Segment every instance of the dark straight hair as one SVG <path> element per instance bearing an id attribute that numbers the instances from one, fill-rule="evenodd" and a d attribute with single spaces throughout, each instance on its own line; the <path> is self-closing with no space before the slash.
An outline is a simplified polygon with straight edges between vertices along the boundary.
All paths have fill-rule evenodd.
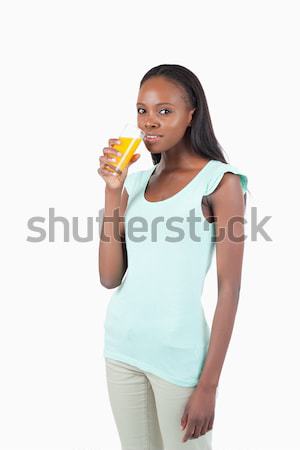
<path id="1" fill-rule="evenodd" d="M 153 77 L 161 76 L 181 86 L 186 91 L 189 106 L 191 109 L 196 108 L 193 115 L 191 126 L 187 127 L 185 138 L 190 142 L 192 148 L 196 153 L 202 157 L 221 161 L 227 163 L 223 153 L 223 149 L 217 140 L 214 133 L 207 103 L 204 91 L 200 82 L 196 75 L 188 69 L 180 65 L 174 64 L 163 64 L 151 68 L 143 77 L 140 83 L 140 88 L 145 81 Z M 161 160 L 161 153 L 151 154 L 153 163 L 156 164 Z"/>

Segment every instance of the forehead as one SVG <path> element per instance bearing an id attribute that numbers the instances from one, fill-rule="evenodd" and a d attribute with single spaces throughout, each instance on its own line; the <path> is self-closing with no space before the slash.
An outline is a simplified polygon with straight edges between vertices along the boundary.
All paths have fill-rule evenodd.
<path id="1" fill-rule="evenodd" d="M 139 91 L 138 96 L 137 103 L 150 104 L 165 103 L 180 104 L 184 103 L 183 95 L 184 97 L 184 90 L 179 86 L 173 82 L 163 77 L 153 77 L 144 82 Z"/>

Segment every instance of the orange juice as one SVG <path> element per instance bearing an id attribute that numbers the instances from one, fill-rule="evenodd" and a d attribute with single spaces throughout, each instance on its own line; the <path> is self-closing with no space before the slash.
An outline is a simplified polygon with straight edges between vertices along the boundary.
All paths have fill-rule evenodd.
<path id="1" fill-rule="evenodd" d="M 115 171 L 119 172 L 124 170 L 127 166 L 132 157 L 142 140 L 142 137 L 122 137 L 122 136 L 118 138 L 121 142 L 121 144 L 114 144 L 111 146 L 123 154 L 120 157 L 114 154 L 108 153 L 108 156 L 116 158 L 116 161 L 110 161 L 109 164 L 113 165 L 115 168 Z M 107 165 L 106 169 L 114 173 L 114 170 Z"/>

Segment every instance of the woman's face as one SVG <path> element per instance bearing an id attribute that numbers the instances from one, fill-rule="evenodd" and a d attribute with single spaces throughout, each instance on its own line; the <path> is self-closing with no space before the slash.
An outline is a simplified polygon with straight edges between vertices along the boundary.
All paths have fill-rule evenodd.
<path id="1" fill-rule="evenodd" d="M 151 78 L 144 82 L 139 91 L 137 102 L 137 124 L 139 128 L 147 134 L 157 135 L 161 136 L 152 140 L 146 136 L 144 140 L 147 149 L 154 153 L 160 153 L 173 148 L 182 141 L 195 109 L 189 109 L 187 102 L 183 98 L 185 94 L 184 89 L 178 86 L 164 77 L 160 76 L 156 76 Z"/>

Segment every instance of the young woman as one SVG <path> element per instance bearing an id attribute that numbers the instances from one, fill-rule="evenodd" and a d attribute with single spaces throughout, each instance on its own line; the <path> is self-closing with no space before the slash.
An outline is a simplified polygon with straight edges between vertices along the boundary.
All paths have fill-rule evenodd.
<path id="1" fill-rule="evenodd" d="M 105 181 L 105 208 L 99 248 L 99 271 L 101 284 L 109 289 L 116 288 L 108 306 L 105 321 L 105 342 L 104 351 L 109 398 L 123 450 L 144 450 L 211 449 L 216 396 L 219 379 L 232 332 L 240 292 L 243 252 L 243 221 L 248 178 L 225 160 L 222 150 L 214 134 L 204 91 L 197 77 L 188 69 L 179 65 L 164 64 L 151 69 L 141 80 L 137 103 L 137 124 L 145 134 L 144 143 L 151 155 L 154 167 L 128 174 L 128 169 L 141 155 L 135 153 L 126 169 L 120 175 L 105 169 L 113 166 L 106 153 L 118 153 L 112 146 L 118 139 L 109 139 L 109 146 L 104 148 L 98 172 Z M 211 329 L 207 325 L 201 301 L 205 276 L 210 266 L 214 248 L 216 250 L 218 299 Z"/>

